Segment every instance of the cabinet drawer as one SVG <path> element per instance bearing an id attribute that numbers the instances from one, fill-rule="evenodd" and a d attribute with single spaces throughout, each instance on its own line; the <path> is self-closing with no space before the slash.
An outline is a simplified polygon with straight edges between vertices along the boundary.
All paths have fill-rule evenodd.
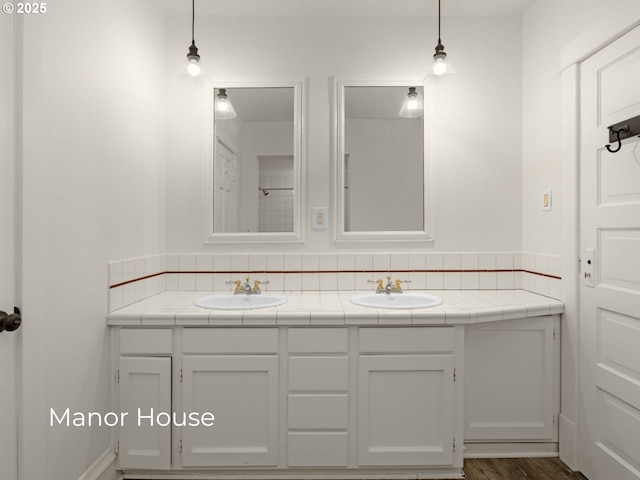
<path id="1" fill-rule="evenodd" d="M 120 353 L 123 355 L 170 355 L 173 351 L 173 329 L 120 329 Z"/>
<path id="2" fill-rule="evenodd" d="M 347 466 L 348 437 L 346 432 L 290 432 L 288 435 L 288 462 L 289 466 L 305 467 L 330 466 Z"/>
<path id="3" fill-rule="evenodd" d="M 290 394 L 288 397 L 288 429 L 347 429 L 348 425 L 348 396 L 345 394 L 329 394 L 325 395 L 319 394 L 306 395 Z"/>
<path id="4" fill-rule="evenodd" d="M 290 328 L 288 336 L 288 351 L 291 353 L 347 353 L 348 349 L 348 330 L 345 328 Z"/>
<path id="5" fill-rule="evenodd" d="M 185 328 L 183 334 L 183 350 L 185 354 L 278 354 L 278 328 Z"/>
<path id="6" fill-rule="evenodd" d="M 453 327 L 420 327 L 398 328 L 364 328 L 360 328 L 359 353 L 417 353 L 450 352 L 454 350 L 455 339 Z"/>
<path id="7" fill-rule="evenodd" d="M 289 383 L 289 390 L 308 391 L 346 391 L 348 388 L 348 380 L 349 374 L 348 367 L 349 365 L 347 356 L 325 357 L 302 356 L 304 357 L 289 357 L 289 373 L 288 377 Z"/>

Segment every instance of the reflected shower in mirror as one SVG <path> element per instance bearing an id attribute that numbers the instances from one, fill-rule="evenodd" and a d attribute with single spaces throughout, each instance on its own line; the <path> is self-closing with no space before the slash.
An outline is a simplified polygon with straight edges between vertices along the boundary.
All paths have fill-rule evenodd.
<path id="1" fill-rule="evenodd" d="M 298 231 L 300 169 L 300 131 L 296 97 L 297 87 L 293 86 L 222 86 L 215 89 L 213 166 L 211 170 L 213 181 L 211 186 L 212 216 L 212 238 L 225 234 L 266 234 L 281 233 L 290 234 Z M 251 238 L 245 235 L 239 241 Z M 237 236 L 227 240 L 238 240 Z"/>
<path id="2" fill-rule="evenodd" d="M 424 231 L 424 128 L 422 104 L 423 90 L 422 86 L 372 85 L 368 86 L 346 85 L 343 92 L 343 140 L 340 155 L 342 162 L 343 220 L 344 232 L 405 232 Z"/>

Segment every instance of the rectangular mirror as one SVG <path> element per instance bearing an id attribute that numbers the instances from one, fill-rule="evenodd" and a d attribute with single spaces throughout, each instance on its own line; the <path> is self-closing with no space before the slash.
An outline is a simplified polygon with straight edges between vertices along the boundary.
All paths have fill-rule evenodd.
<path id="1" fill-rule="evenodd" d="M 335 83 L 336 112 L 335 187 L 336 223 L 336 241 L 432 241 L 427 232 L 427 171 L 425 157 L 425 134 L 424 97 L 422 83 L 400 82 L 371 82 L 339 81 Z"/>
<path id="2" fill-rule="evenodd" d="M 300 242 L 303 210 L 301 193 L 303 166 L 303 119 L 302 82 L 260 83 L 231 83 L 211 86 L 210 99 L 211 144 L 207 154 L 205 207 L 206 221 L 205 243 Z"/>

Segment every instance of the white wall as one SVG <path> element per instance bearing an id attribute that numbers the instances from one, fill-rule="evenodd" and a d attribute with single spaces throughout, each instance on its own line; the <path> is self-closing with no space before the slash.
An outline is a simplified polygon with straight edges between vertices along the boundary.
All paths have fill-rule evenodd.
<path id="1" fill-rule="evenodd" d="M 26 479 L 74 480 L 79 478 L 110 446 L 112 432 L 109 428 L 49 427 L 49 409 L 108 412 L 112 409 L 110 343 L 105 318 L 107 310 L 107 260 L 164 252 L 164 65 L 165 31 L 164 20 L 154 12 L 154 1 L 126 1 L 92 2 L 70 0 L 50 5 L 47 14 L 24 16 L 22 34 L 22 91 L 17 93 L 20 119 L 18 143 L 23 172 L 19 187 L 23 205 L 22 300 L 24 322 L 20 332 L 22 367 L 24 372 L 21 476 Z"/>
<path id="2" fill-rule="evenodd" d="M 608 13 L 625 4 L 625 0 L 537 0 L 527 11 L 523 18 L 523 212 L 523 251 L 560 255 L 562 251 L 562 195 L 561 148 L 562 142 L 560 53 L 564 46 Z M 553 211 L 542 212 L 542 191 L 545 187 L 553 189 Z"/>
<path id="3" fill-rule="evenodd" d="M 428 142 L 433 174 L 435 245 L 429 248 L 441 251 L 519 251 L 521 247 L 521 155 L 522 109 L 521 20 L 517 18 L 447 18 L 443 22 L 443 41 L 459 75 L 456 82 L 426 100 L 432 119 Z M 246 80 L 309 79 L 307 164 L 307 206 L 331 206 L 330 172 L 331 162 L 331 101 L 329 77 L 374 80 L 422 79 L 425 75 L 436 43 L 436 18 L 414 17 L 197 17 L 196 43 L 213 76 L 225 80 Z M 291 250 L 292 246 L 202 246 L 202 173 L 205 108 L 203 91 L 181 92 L 179 101 L 174 87 L 169 93 L 171 105 L 167 167 L 167 252 Z M 182 62 L 189 42 L 189 19 L 185 17 L 170 18 L 166 64 Z M 312 231 L 306 224 L 306 243 L 295 247 L 303 251 L 326 251 L 334 248 L 330 231 Z M 396 245 L 366 245 L 366 249 L 379 248 L 389 250 L 404 248 Z M 425 250 L 425 246 L 413 245 L 408 248 Z"/>

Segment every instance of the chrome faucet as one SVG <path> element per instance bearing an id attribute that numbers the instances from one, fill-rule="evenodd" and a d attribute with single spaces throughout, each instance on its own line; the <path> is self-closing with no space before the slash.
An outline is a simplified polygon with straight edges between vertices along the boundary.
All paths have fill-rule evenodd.
<path id="1" fill-rule="evenodd" d="M 234 294 L 258 294 L 262 293 L 259 285 L 264 284 L 269 284 L 269 280 L 265 281 L 254 280 L 252 288 L 249 277 L 246 277 L 244 283 L 240 280 L 230 281 L 226 281 L 225 284 L 235 284 Z"/>

